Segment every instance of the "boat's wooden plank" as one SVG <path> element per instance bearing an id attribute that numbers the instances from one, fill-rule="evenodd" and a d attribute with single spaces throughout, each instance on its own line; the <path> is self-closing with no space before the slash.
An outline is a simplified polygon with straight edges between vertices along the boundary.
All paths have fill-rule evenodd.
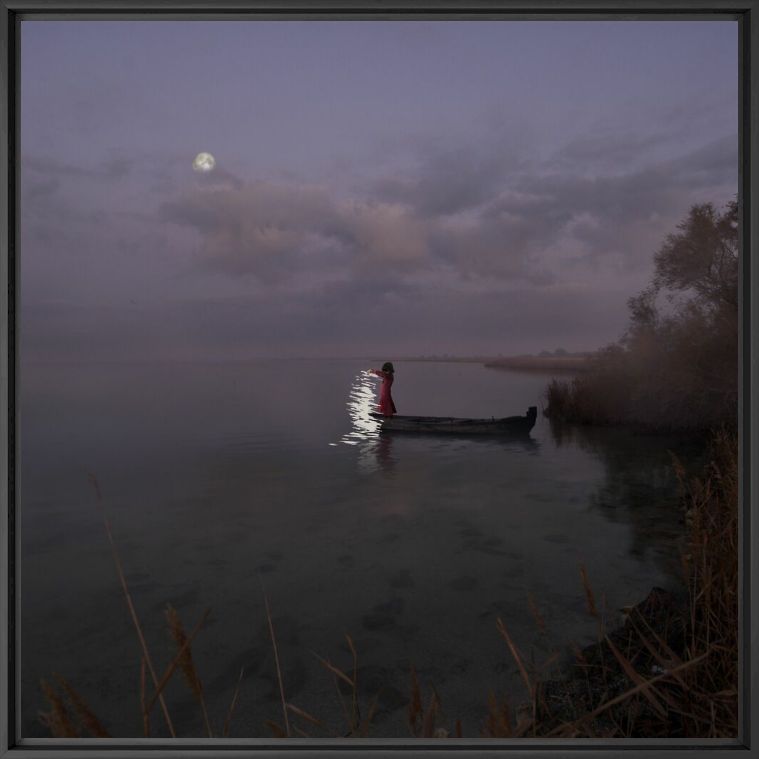
<path id="1" fill-rule="evenodd" d="M 474 434 L 528 433 L 534 425 L 537 413 L 536 407 L 530 407 L 526 416 L 514 416 L 497 419 L 493 417 L 481 419 L 400 415 L 384 416 L 378 413 L 372 413 L 373 417 L 381 422 L 381 431 L 389 431 Z"/>

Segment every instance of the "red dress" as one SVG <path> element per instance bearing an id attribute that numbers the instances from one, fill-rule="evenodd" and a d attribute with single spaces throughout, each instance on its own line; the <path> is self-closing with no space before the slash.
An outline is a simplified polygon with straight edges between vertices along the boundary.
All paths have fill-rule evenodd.
<path id="1" fill-rule="evenodd" d="M 391 395 L 391 387 L 394 380 L 394 374 L 391 372 L 387 372 L 380 370 L 372 370 L 375 375 L 384 378 L 380 390 L 380 394 L 378 412 L 386 416 L 390 416 L 396 413 L 396 408 Z"/>

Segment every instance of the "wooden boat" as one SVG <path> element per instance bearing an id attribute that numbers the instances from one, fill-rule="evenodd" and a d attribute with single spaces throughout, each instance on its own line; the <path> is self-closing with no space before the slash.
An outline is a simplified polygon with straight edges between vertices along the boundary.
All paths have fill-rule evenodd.
<path id="1" fill-rule="evenodd" d="M 537 406 L 530 406 L 525 416 L 514 416 L 502 418 L 476 419 L 447 417 L 412 416 L 402 415 L 384 416 L 378 413 L 372 413 L 372 417 L 381 423 L 381 432 L 406 432 L 443 434 L 482 435 L 527 435 L 535 424 L 537 413 Z"/>

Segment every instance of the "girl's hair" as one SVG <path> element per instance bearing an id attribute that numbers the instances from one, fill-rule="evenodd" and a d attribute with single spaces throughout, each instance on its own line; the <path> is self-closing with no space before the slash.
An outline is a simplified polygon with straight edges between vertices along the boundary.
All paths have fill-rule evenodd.
<path id="1" fill-rule="evenodd" d="M 383 372 L 389 372 L 394 373 L 394 368 L 392 363 L 391 362 L 387 362 L 383 364 L 382 369 Z"/>

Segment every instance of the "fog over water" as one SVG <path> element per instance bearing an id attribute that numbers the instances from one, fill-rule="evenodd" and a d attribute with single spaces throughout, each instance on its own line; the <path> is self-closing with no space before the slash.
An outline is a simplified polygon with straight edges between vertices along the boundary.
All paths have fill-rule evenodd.
<path id="1" fill-rule="evenodd" d="M 496 439 L 378 436 L 366 416 L 375 398 L 365 385 L 367 362 L 311 360 L 226 364 L 66 365 L 23 368 L 20 531 L 21 667 L 24 735 L 41 735 L 39 679 L 59 672 L 72 682 L 116 735 L 139 735 L 142 727 L 138 714 L 140 650 L 119 584 L 89 474 L 96 474 L 133 599 L 158 670 L 169 664 L 170 652 L 163 611 L 171 602 L 189 630 L 208 606 L 213 615 L 192 648 L 216 726 L 222 724 L 241 666 L 246 670 L 232 736 L 267 735 L 263 720 L 279 718 L 279 705 L 261 587 L 263 580 L 273 611 L 288 698 L 339 728 L 340 712 L 325 696 L 335 686 L 311 651 L 349 667 L 344 635 L 350 633 L 358 649 L 362 693 L 373 696 L 382 688 L 374 735 L 404 735 L 410 664 L 439 691 L 446 713 L 463 720 L 467 734 L 477 734 L 489 689 L 522 699 L 522 683 L 494 623 L 499 615 L 522 650 L 544 659 L 552 649 L 594 640 L 598 622 L 587 614 L 578 565 L 582 562 L 611 623 L 620 620 L 619 608 L 642 599 L 654 584 L 678 589 L 678 543 L 682 530 L 668 451 L 681 445 L 669 439 L 640 439 L 622 431 L 603 430 L 556 434 L 541 416 L 529 439 Z M 400 412 L 486 416 L 518 414 L 537 402 L 548 377 L 489 370 L 478 364 L 397 362 L 394 395 Z M 178 680 L 168 695 L 179 733 L 200 736 L 202 721 L 193 701 Z M 546 636 L 538 635 L 529 607 L 530 595 L 547 623 Z M 153 729 L 163 730 L 156 711 Z"/>

